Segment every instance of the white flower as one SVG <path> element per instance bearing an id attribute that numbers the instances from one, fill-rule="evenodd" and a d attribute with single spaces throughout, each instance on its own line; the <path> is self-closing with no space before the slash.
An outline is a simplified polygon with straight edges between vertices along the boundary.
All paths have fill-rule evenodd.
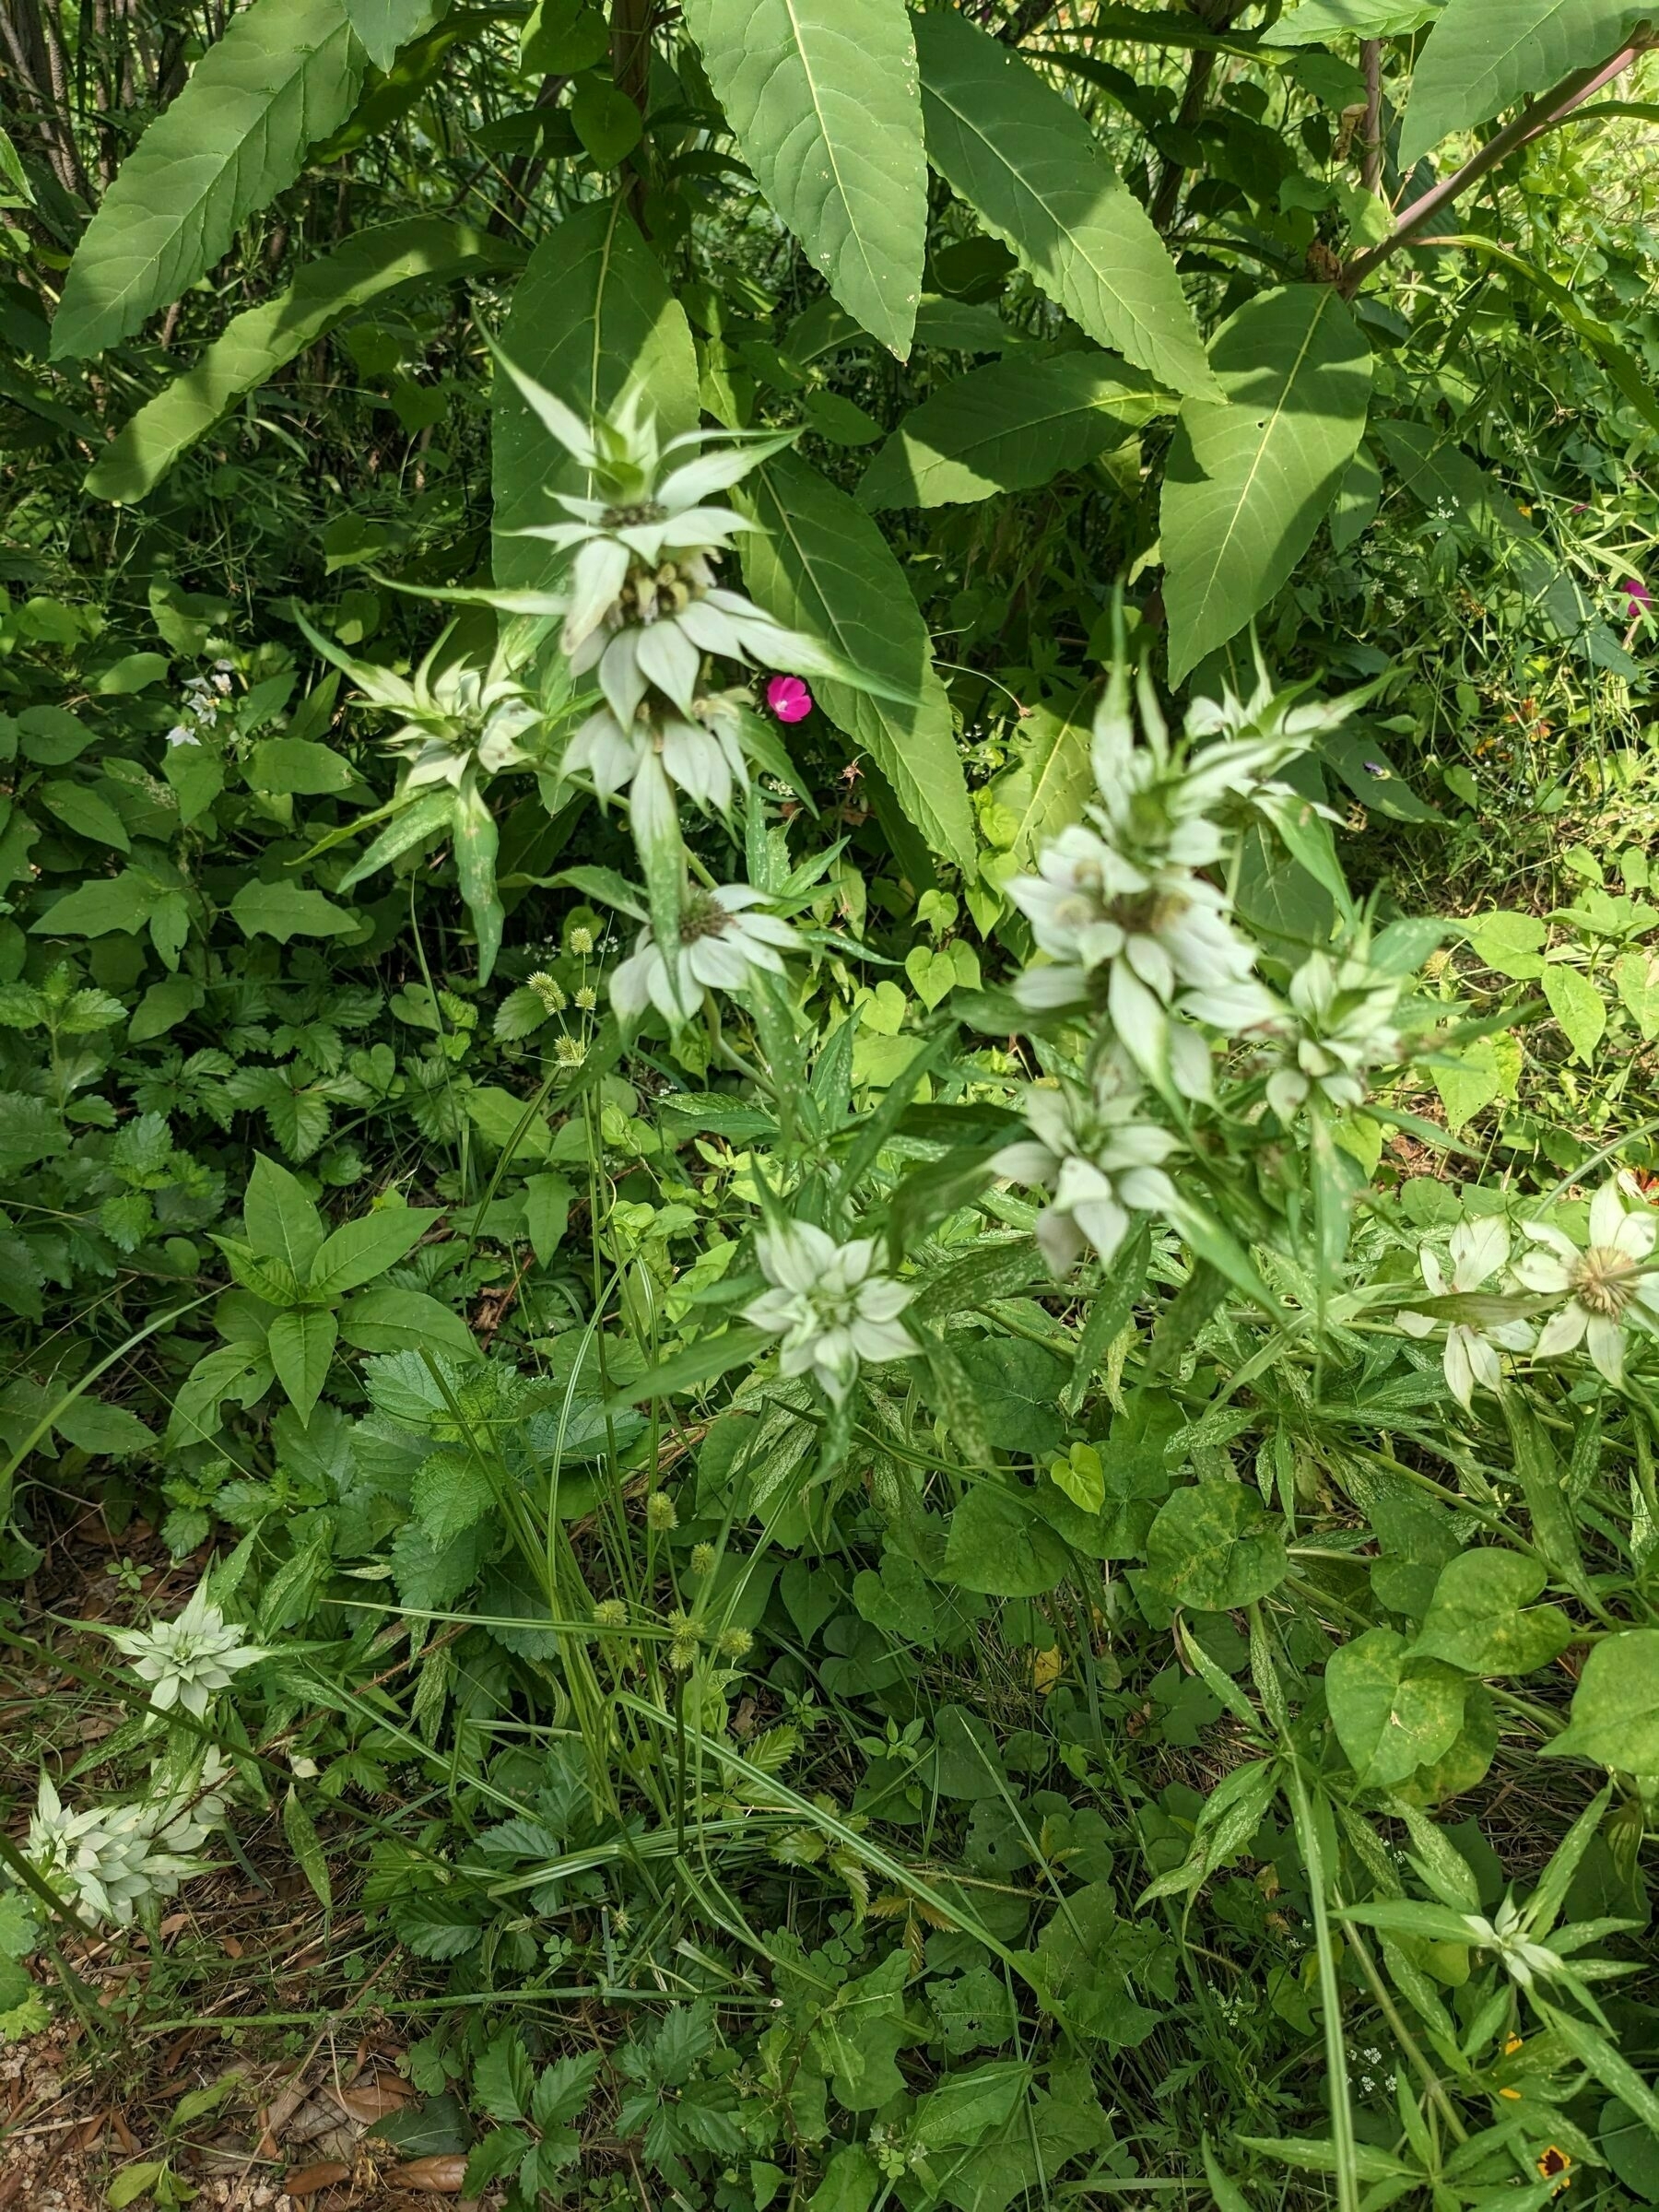
<path id="1" fill-rule="evenodd" d="M 156 1900 L 174 1895 L 182 1881 L 208 1870 L 207 1863 L 191 1854 L 223 1817 L 223 1802 L 210 1794 L 193 1806 L 190 1793 L 171 1792 L 158 1800 L 118 1806 L 96 1806 L 76 1814 L 67 1813 L 49 1778 L 42 1774 L 24 1852 L 31 1864 L 53 1888 L 91 1919 L 129 1926 L 136 1912 Z"/>
<path id="2" fill-rule="evenodd" d="M 1414 1337 L 1426 1338 L 1443 1326 L 1447 1332 L 1441 1360 L 1448 1386 L 1465 1408 L 1470 1408 L 1476 1386 L 1496 1393 L 1502 1381 L 1499 1349 L 1524 1353 L 1533 1347 L 1533 1331 L 1524 1319 L 1449 1319 L 1404 1310 L 1395 1316 L 1400 1326 Z M 1449 1283 L 1435 1251 L 1426 1244 L 1419 1249 L 1419 1267 L 1431 1298 L 1477 1297 L 1492 1277 L 1500 1276 L 1508 1262 L 1511 1239 L 1502 1219 L 1489 1216 L 1458 1224 L 1449 1241 L 1453 1270 Z"/>
<path id="3" fill-rule="evenodd" d="M 261 1649 L 245 1642 L 242 1628 L 226 1621 L 220 1609 L 208 1600 L 206 1583 L 200 1583 L 185 1607 L 171 1620 L 156 1623 L 147 1630 L 107 1630 L 103 1631 L 134 1664 L 134 1673 L 152 1685 L 150 1703 L 159 1712 L 168 1712 L 177 1704 L 200 1720 L 205 1715 L 214 1694 L 230 1686 L 235 1673 L 268 1655 Z"/>
<path id="4" fill-rule="evenodd" d="M 1531 1938 L 1524 1914 L 1510 1897 L 1499 1907 L 1495 1920 L 1477 1914 L 1464 1915 L 1472 1947 L 1493 1950 L 1511 1977 L 1524 1988 L 1530 1990 L 1535 1979 L 1551 1979 L 1562 1973 L 1565 1963 L 1561 1953 Z"/>
<path id="5" fill-rule="evenodd" d="M 587 772 L 597 793 L 607 799 L 633 781 L 649 749 L 654 747 L 668 780 L 703 807 L 728 813 L 735 788 L 747 784 L 747 771 L 742 747 L 743 715 L 740 694 L 725 693 L 695 698 L 687 715 L 669 709 L 654 716 L 647 710 L 639 711 L 625 725 L 608 705 L 595 710 L 574 733 L 561 764 L 565 773 Z"/>
<path id="6" fill-rule="evenodd" d="M 164 742 L 170 749 L 185 747 L 200 747 L 201 737 L 182 724 L 175 724 L 167 732 Z"/>
<path id="7" fill-rule="evenodd" d="M 385 742 L 404 763 L 403 793 L 444 783 L 459 789 L 472 769 L 490 774 L 530 763 L 521 741 L 543 720 L 542 712 L 515 671 L 509 648 L 500 644 L 486 667 L 459 659 L 438 665 L 452 634 L 446 629 L 408 679 L 383 665 L 353 661 L 301 618 L 301 627 L 316 649 L 350 677 L 368 702 L 403 718 Z"/>
<path id="8" fill-rule="evenodd" d="M 782 1336 L 781 1371 L 791 1377 L 811 1372 L 830 1397 L 840 1403 L 853 1386 L 861 1360 L 884 1361 L 908 1357 L 919 1348 L 899 1317 L 913 1294 L 904 1284 L 874 1269 L 876 1240 L 865 1238 L 840 1246 L 819 1227 L 798 1221 L 758 1236 L 758 1256 L 771 1288 L 744 1309 L 744 1318 L 756 1326 Z"/>
<path id="9" fill-rule="evenodd" d="M 1287 1123 L 1315 1088 L 1335 1107 L 1356 1107 L 1366 1096 L 1365 1070 L 1398 1062 L 1403 1050 L 1398 1005 L 1407 979 L 1373 970 L 1364 959 L 1350 956 L 1336 960 L 1321 949 L 1311 954 L 1292 976 L 1288 990 L 1288 1017 L 1277 1024 L 1286 1032 L 1281 1063 L 1268 1078 L 1265 1094 L 1274 1112 Z"/>
<path id="10" fill-rule="evenodd" d="M 1109 1265 L 1129 1233 L 1135 1214 L 1162 1210 L 1175 1195 L 1162 1165 L 1179 1147 L 1173 1133 L 1139 1116 L 1144 1094 L 1121 1067 L 1108 1062 L 1100 1069 L 1089 1089 L 1067 1081 L 1057 1088 L 1032 1087 L 1023 1095 L 1022 1111 L 1032 1135 L 1004 1147 L 989 1163 L 994 1172 L 1016 1181 L 1052 1186 L 1053 1200 L 1039 1218 L 1035 1234 L 1053 1275 L 1066 1274 L 1088 1242 Z"/>
<path id="11" fill-rule="evenodd" d="M 1622 1381 L 1625 1327 L 1631 1324 L 1659 1334 L 1659 1278 L 1647 1267 L 1659 1230 L 1659 1221 L 1650 1210 L 1628 1211 L 1617 1178 L 1602 1185 L 1590 1205 L 1588 1246 L 1583 1250 L 1559 1228 L 1542 1222 L 1524 1222 L 1524 1233 L 1543 1249 L 1525 1254 L 1516 1265 L 1515 1275 L 1528 1288 L 1569 1300 L 1541 1330 L 1535 1350 L 1540 1358 L 1557 1357 L 1584 1344 L 1596 1369 L 1616 1385 Z"/>
<path id="12" fill-rule="evenodd" d="M 649 929 L 641 932 L 633 953 L 618 967 L 609 982 L 614 1005 L 624 1022 L 635 1022 L 649 1005 L 655 1006 L 676 1030 L 690 1017 L 707 989 L 740 990 L 750 982 L 756 971 L 783 971 L 782 953 L 794 947 L 794 933 L 787 924 L 768 913 L 752 912 L 764 895 L 748 885 L 729 885 L 708 890 L 693 888 L 682 893 L 678 945 L 673 968 Z M 683 986 L 687 976 L 695 988 L 687 995 Z"/>

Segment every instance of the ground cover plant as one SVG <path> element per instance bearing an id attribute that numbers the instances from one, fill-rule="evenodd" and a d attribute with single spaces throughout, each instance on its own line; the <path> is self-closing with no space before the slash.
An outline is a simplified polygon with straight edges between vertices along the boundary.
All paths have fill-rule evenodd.
<path id="1" fill-rule="evenodd" d="M 0 1638 L 7 1653 L 0 1841 L 1 2204 L 575 2206 L 878 2212 L 1168 2200 L 1230 2212 L 1659 2203 L 1659 2016 L 1644 1845 L 1659 1766 L 1659 775 L 1653 740 L 1655 18 L 1623 0 L 551 0 L 471 7 L 431 0 L 8 0 L 0 10 Z"/>

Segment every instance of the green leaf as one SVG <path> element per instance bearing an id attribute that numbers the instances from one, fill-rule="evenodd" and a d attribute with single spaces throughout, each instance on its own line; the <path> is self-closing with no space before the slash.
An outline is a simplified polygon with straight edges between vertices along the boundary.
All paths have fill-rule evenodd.
<path id="1" fill-rule="evenodd" d="M 598 169 L 615 169 L 639 145 L 643 130 L 643 119 L 637 105 L 628 94 L 604 76 L 594 72 L 579 77 L 570 106 L 571 118 L 583 149 Z"/>
<path id="2" fill-rule="evenodd" d="M 182 91 L 148 127 L 106 194 L 74 253 L 53 328 L 52 359 L 96 355 L 136 329 L 157 309 L 178 298 L 225 253 L 245 219 L 297 178 L 308 146 L 343 123 L 356 102 L 368 60 L 343 0 L 255 0 L 204 54 Z"/>
<path id="3" fill-rule="evenodd" d="M 614 410 L 629 388 L 649 393 L 664 439 L 695 428 L 700 418 L 697 361 L 690 329 L 656 259 L 628 216 L 620 198 L 578 210 L 547 231 L 514 289 L 512 310 L 500 335 L 501 349 L 518 369 L 571 407 L 584 422 Z M 542 541 L 513 536 L 514 531 L 568 518 L 554 503 L 552 493 L 587 495 L 587 474 L 556 447 L 510 378 L 498 374 L 494 389 L 491 447 L 495 580 L 503 587 L 536 587 L 557 576 L 564 558 Z"/>
<path id="4" fill-rule="evenodd" d="M 1386 1788 L 1406 1781 L 1419 1768 L 1440 1759 L 1455 1743 L 1463 1724 L 1465 1683 L 1453 1670 L 1435 1661 L 1416 1658 L 1406 1640 L 1393 1630 L 1381 1628 L 1367 1631 L 1334 1653 L 1325 1669 L 1326 1699 L 1337 1736 L 1362 1785 Z"/>
<path id="5" fill-rule="evenodd" d="M 324 1241 L 324 1230 L 317 1209 L 297 1177 L 268 1156 L 257 1154 L 243 1201 L 243 1221 L 249 1242 L 260 1256 L 283 1261 L 298 1282 L 304 1282 L 312 1261 Z"/>
<path id="6" fill-rule="evenodd" d="M 1067 1573 L 1072 1559 L 1065 1544 L 1038 1512 L 1027 1492 L 984 1480 L 974 1484 L 951 1515 L 944 1562 L 945 1574 L 965 1590 L 1008 1597 L 1033 1597 L 1050 1591 Z"/>
<path id="7" fill-rule="evenodd" d="M 1253 1490 L 1240 1482 L 1212 1481 L 1179 1488 L 1159 1510 L 1147 1539 L 1147 1571 L 1166 1603 L 1205 1612 L 1232 1611 L 1267 1594 L 1283 1580 L 1288 1569 L 1282 1533 Z"/>
<path id="8" fill-rule="evenodd" d="M 1602 1766 L 1641 1775 L 1659 1774 L 1659 1630 L 1641 1629 L 1606 1636 L 1593 1647 L 1574 1690 L 1568 1728 L 1540 1748 L 1540 1757 L 1579 1757 Z"/>
<path id="9" fill-rule="evenodd" d="M 244 883 L 230 903 L 230 913 L 248 939 L 264 934 L 285 945 L 297 935 L 325 936 L 351 934 L 359 928 L 358 918 L 333 903 L 324 893 L 286 881 L 268 883 L 252 879 Z"/>
<path id="10" fill-rule="evenodd" d="M 1546 90 L 1570 73 L 1610 58 L 1634 26 L 1653 15 L 1649 0 L 1447 0 L 1415 63 L 1408 107 L 1401 127 L 1399 159 L 1403 173 L 1448 135 L 1482 124 L 1524 98 Z"/>
<path id="11" fill-rule="evenodd" d="M 1548 1579 L 1544 1567 L 1535 1560 L 1507 1549 L 1481 1547 L 1460 1554 L 1441 1569 L 1423 1626 L 1412 1648 L 1414 1655 L 1438 1658 L 1478 1676 L 1522 1675 L 1547 1664 L 1566 1648 L 1573 1634 L 1570 1621 L 1558 1608 L 1532 1606 Z"/>
<path id="12" fill-rule="evenodd" d="M 779 622 L 823 640 L 849 665 L 918 702 L 907 707 L 822 677 L 814 683 L 818 699 L 831 721 L 868 752 L 933 853 L 971 874 L 975 866 L 974 830 L 948 700 L 932 661 L 930 637 L 901 568 L 877 527 L 850 498 L 794 455 L 779 455 L 750 479 L 753 511 L 767 535 L 748 534 L 743 550 L 744 579 L 757 602 Z"/>
<path id="13" fill-rule="evenodd" d="M 1330 288 L 1298 285 L 1249 300 L 1216 335 L 1210 358 L 1227 398 L 1222 405 L 1189 399 L 1182 413 L 1162 493 L 1162 547 L 1166 567 L 1165 596 L 1170 620 L 1170 679 L 1176 684 L 1208 653 L 1235 635 L 1285 582 L 1332 505 L 1363 433 L 1372 378 L 1372 357 L 1346 306 Z"/>
<path id="14" fill-rule="evenodd" d="M 1095 790 L 1090 751 L 1094 687 L 1088 687 L 1066 698 L 1042 701 L 1029 709 L 1012 735 L 1013 761 L 990 787 L 994 808 L 987 820 L 987 832 L 994 842 L 1022 861 L 1030 861 L 1041 843 L 1077 818 L 1083 805 Z"/>
<path id="15" fill-rule="evenodd" d="M 490 2118 L 502 2123 L 528 2117 L 535 2082 L 532 2065 L 516 2030 L 510 2027 L 500 2030 L 475 2064 L 472 2081 L 475 2100 Z"/>
<path id="16" fill-rule="evenodd" d="M 1557 962 L 1545 965 L 1542 977 L 1543 992 L 1552 1012 L 1578 1058 L 1589 1065 L 1606 1028 L 1607 1008 L 1596 987 L 1578 970 Z"/>
<path id="17" fill-rule="evenodd" d="M 290 1784 L 283 1800 L 282 1821 L 284 1835 L 303 1875 L 327 1916 L 332 1912 L 332 1887 L 325 1853 L 310 1814 L 300 1798 L 294 1785 Z"/>
<path id="18" fill-rule="evenodd" d="M 326 257 L 302 267 L 291 286 L 275 299 L 235 317 L 193 368 L 176 378 L 126 422 L 89 471 L 82 487 L 90 496 L 123 504 L 140 500 L 162 479 L 179 457 L 211 429 L 239 397 L 264 383 L 345 317 L 372 300 L 421 283 L 447 280 L 473 269 L 516 266 L 520 253 L 485 232 L 425 216 L 361 231 Z"/>
<path id="19" fill-rule="evenodd" d="M 441 13 L 448 0 L 341 0 L 351 27 L 377 70 L 391 71 L 400 48 L 427 29 L 435 13 Z"/>
<path id="20" fill-rule="evenodd" d="M 565 1232 L 573 1194 L 571 1183 L 560 1174 L 548 1172 L 532 1175 L 525 1182 L 525 1226 L 537 1263 L 545 1266 L 556 1253 Z"/>
<path id="21" fill-rule="evenodd" d="M 157 1441 L 153 1431 L 131 1411 L 83 1394 L 63 1407 L 53 1418 L 53 1428 L 72 1445 L 101 1457 L 122 1457 L 150 1450 Z"/>
<path id="22" fill-rule="evenodd" d="M 746 159 L 772 209 L 799 240 L 831 293 L 861 324 L 902 359 L 910 351 L 921 288 L 927 219 L 927 182 L 915 50 L 904 0 L 686 0 L 684 17 Z"/>
<path id="23" fill-rule="evenodd" d="M 1035 361 L 1016 358 L 971 372 L 941 386 L 908 416 L 873 461 L 857 488 L 859 503 L 869 510 L 977 501 L 999 491 L 1032 488 L 1093 460 L 1166 406 L 1139 374 L 1107 354 L 1078 350 Z"/>
<path id="24" fill-rule="evenodd" d="M 415 1474 L 411 1488 L 411 1505 L 424 1530 L 435 1547 L 443 1547 L 465 1530 L 476 1525 L 493 1509 L 496 1500 L 488 1471 L 474 1456 L 453 1451 L 438 1451 L 424 1460 Z"/>
<path id="25" fill-rule="evenodd" d="M 1340 37 L 1376 38 L 1406 34 L 1434 18 L 1441 0 L 1303 0 L 1261 35 L 1264 47 L 1297 47 L 1328 42 Z"/>
<path id="26" fill-rule="evenodd" d="M 1432 424 L 1393 419 L 1377 425 L 1375 434 L 1406 488 L 1428 511 L 1448 510 L 1468 524 L 1475 534 L 1488 542 L 1535 539 L 1539 533 L 1484 469 Z"/>
<path id="27" fill-rule="evenodd" d="M 72 830 L 91 841 L 124 853 L 130 851 L 131 841 L 125 825 L 108 800 L 89 786 L 65 779 L 50 779 L 41 786 L 39 795 L 45 806 Z"/>
<path id="28" fill-rule="evenodd" d="M 337 1339 L 337 1325 L 333 1313 L 313 1310 L 292 1310 L 277 1314 L 269 1327 L 267 1348 L 276 1377 L 303 1422 L 308 1419 L 324 1384 Z"/>
<path id="29" fill-rule="evenodd" d="M 1177 392 L 1213 398 L 1217 388 L 1174 265 L 1144 208 L 1122 185 L 1080 112 L 1006 45 L 947 9 L 913 18 L 929 159 L 956 193 L 976 211 L 984 228 L 1009 246 L 1030 276 L 1099 344 L 1124 356 Z"/>
<path id="30" fill-rule="evenodd" d="M 441 1217 L 438 1209 L 389 1206 L 376 1209 L 335 1230 L 321 1246 L 312 1264 L 307 1287 L 313 1296 L 335 1300 L 366 1284 L 394 1265 L 412 1249 L 429 1224 Z"/>
<path id="31" fill-rule="evenodd" d="M 473 1359 L 478 1348 L 463 1317 L 427 1293 L 383 1287 L 355 1295 L 338 1312 L 341 1338 L 354 1348 L 371 1354 L 429 1349 Z"/>

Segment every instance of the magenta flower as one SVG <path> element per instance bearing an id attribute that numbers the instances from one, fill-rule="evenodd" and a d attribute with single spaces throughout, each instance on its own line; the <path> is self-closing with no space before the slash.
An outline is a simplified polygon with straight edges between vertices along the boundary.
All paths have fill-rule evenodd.
<path id="1" fill-rule="evenodd" d="M 812 711 L 814 703 L 809 688 L 804 680 L 795 676 L 775 675 L 769 679 L 766 688 L 766 703 L 778 721 L 785 724 L 794 724 L 804 721 Z"/>
<path id="2" fill-rule="evenodd" d="M 1634 618 L 1651 611 L 1653 606 L 1653 594 L 1648 586 L 1639 578 L 1628 578 L 1620 587 L 1625 597 L 1629 615 Z"/>

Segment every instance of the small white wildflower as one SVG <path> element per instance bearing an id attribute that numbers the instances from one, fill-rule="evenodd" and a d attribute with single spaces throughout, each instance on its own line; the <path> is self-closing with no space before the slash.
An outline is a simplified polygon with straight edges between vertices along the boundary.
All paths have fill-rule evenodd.
<path id="1" fill-rule="evenodd" d="M 634 952 L 611 974 L 610 990 L 618 1013 L 625 1022 L 634 1022 L 653 1005 L 676 1030 L 690 1017 L 707 989 L 742 990 L 759 971 L 782 972 L 782 953 L 794 947 L 794 934 L 788 924 L 768 913 L 753 911 L 764 895 L 748 885 L 727 885 L 709 890 L 690 889 L 682 896 L 677 974 L 649 929 L 641 932 Z"/>
<path id="2" fill-rule="evenodd" d="M 1543 1325 L 1535 1349 L 1539 1358 L 1558 1357 L 1584 1345 L 1596 1370 L 1616 1385 L 1622 1380 L 1626 1326 L 1632 1324 L 1659 1334 L 1659 1277 L 1648 1268 L 1659 1229 L 1659 1220 L 1650 1209 L 1628 1210 L 1616 1178 L 1597 1191 L 1590 1206 L 1588 1245 L 1582 1250 L 1564 1231 L 1551 1224 L 1525 1221 L 1522 1229 L 1541 1249 L 1524 1255 L 1516 1265 L 1515 1276 L 1528 1288 L 1548 1296 L 1564 1296 L 1568 1302 Z"/>
<path id="3" fill-rule="evenodd" d="M 50 1779 L 43 1774 L 25 1847 L 26 1856 L 49 1885 L 88 1917 L 124 1927 L 148 1903 L 174 1895 L 182 1881 L 208 1870 L 207 1863 L 194 1855 L 196 1847 L 223 1818 L 223 1802 L 211 1794 L 192 1808 L 188 1797 L 174 1791 L 158 1801 L 93 1806 L 74 1815 L 65 1810 Z"/>
<path id="4" fill-rule="evenodd" d="M 876 1240 L 865 1237 L 841 1246 L 816 1225 L 798 1221 L 762 1233 L 757 1240 L 759 1262 L 771 1288 L 744 1309 L 744 1317 L 754 1325 L 782 1337 L 780 1367 L 786 1377 L 811 1372 L 828 1395 L 839 1403 L 851 1389 L 862 1360 L 879 1362 L 908 1357 L 919 1348 L 899 1318 L 913 1294 L 904 1284 L 875 1268 Z"/>
<path id="5" fill-rule="evenodd" d="M 268 1655 L 261 1648 L 246 1643 L 241 1627 L 227 1622 L 219 1607 L 209 1601 L 206 1582 L 199 1583 L 185 1607 L 171 1620 L 155 1623 L 147 1630 L 105 1630 L 105 1633 L 134 1664 L 134 1673 L 152 1685 L 150 1705 L 161 1712 L 179 1705 L 198 1719 L 204 1717 L 214 1694 L 230 1686 L 235 1673 Z"/>
<path id="6" fill-rule="evenodd" d="M 1135 1213 L 1160 1211 L 1175 1194 L 1162 1165 L 1179 1147 L 1173 1133 L 1142 1117 L 1143 1092 L 1120 1066 L 1104 1063 L 1089 1089 L 1067 1081 L 1058 1088 L 1032 1087 L 1026 1091 L 1020 1107 L 1032 1135 L 1006 1147 L 990 1161 L 994 1172 L 1020 1182 L 1052 1186 L 1053 1199 L 1037 1222 L 1036 1237 L 1053 1275 L 1068 1272 L 1088 1242 L 1094 1246 L 1103 1263 L 1110 1264 L 1128 1234 Z"/>
<path id="7" fill-rule="evenodd" d="M 1533 1332 L 1526 1321 L 1480 1307 L 1495 1308 L 1495 1302 L 1483 1288 L 1507 1266 L 1510 1248 L 1509 1232 L 1500 1218 L 1488 1217 L 1461 1223 L 1452 1233 L 1449 1249 L 1453 1269 L 1448 1282 L 1437 1253 L 1427 1244 L 1419 1250 L 1419 1266 L 1428 1290 L 1433 1299 L 1462 1298 L 1471 1300 L 1467 1317 L 1454 1319 L 1403 1310 L 1395 1316 L 1400 1326 L 1414 1337 L 1426 1338 L 1441 1327 L 1446 1331 L 1441 1364 L 1449 1388 L 1465 1408 L 1470 1408 L 1476 1386 L 1496 1393 L 1502 1382 L 1499 1349 L 1524 1353 L 1533 1347 Z"/>
<path id="8" fill-rule="evenodd" d="M 1522 1912 L 1512 1898 L 1506 1898 L 1493 1919 L 1475 1914 L 1463 1915 L 1472 1947 L 1493 1950 L 1512 1980 L 1529 1991 L 1536 1980 L 1548 1980 L 1562 1972 L 1565 1962 L 1560 1953 L 1530 1938 Z"/>
<path id="9" fill-rule="evenodd" d="M 167 732 L 164 742 L 170 749 L 185 747 L 200 747 L 201 737 L 182 723 L 174 725 Z"/>

